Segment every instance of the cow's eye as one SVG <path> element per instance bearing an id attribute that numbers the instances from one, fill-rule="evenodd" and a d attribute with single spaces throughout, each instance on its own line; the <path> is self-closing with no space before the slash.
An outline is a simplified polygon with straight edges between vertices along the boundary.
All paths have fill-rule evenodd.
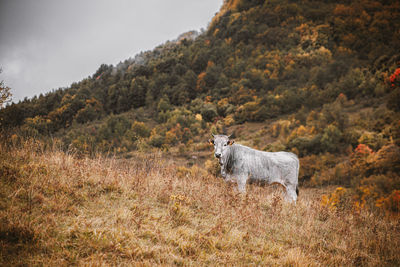
<path id="1" fill-rule="evenodd" d="M 224 146 L 227 146 L 227 143 L 225 143 Z"/>

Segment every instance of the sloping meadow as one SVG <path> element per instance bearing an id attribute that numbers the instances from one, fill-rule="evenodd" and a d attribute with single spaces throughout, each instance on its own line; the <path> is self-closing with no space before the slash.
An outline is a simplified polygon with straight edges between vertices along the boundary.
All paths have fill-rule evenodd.
<path id="1" fill-rule="evenodd" d="M 165 160 L 161 154 L 140 154 L 128 160 L 102 156 L 89 158 L 63 152 L 56 148 L 45 148 L 36 141 L 28 141 L 18 146 L 1 144 L 0 167 L 0 265 L 130 265 L 134 264 L 155 265 L 323 265 L 400 265 L 400 226 L 399 221 L 378 216 L 364 211 L 351 213 L 332 210 L 321 205 L 322 189 L 300 189 L 300 195 L 296 206 L 283 201 L 280 187 L 247 186 L 247 195 L 237 195 L 234 185 L 225 184 L 220 178 L 210 175 L 200 167 L 195 165 L 190 168 L 175 166 L 174 162 Z"/>

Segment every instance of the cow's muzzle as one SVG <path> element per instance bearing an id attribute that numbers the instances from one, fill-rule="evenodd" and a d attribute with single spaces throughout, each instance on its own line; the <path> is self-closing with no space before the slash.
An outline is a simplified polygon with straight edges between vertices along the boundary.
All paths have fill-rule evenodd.
<path id="1" fill-rule="evenodd" d="M 219 153 L 215 153 L 215 157 L 217 158 L 221 158 L 221 154 Z"/>

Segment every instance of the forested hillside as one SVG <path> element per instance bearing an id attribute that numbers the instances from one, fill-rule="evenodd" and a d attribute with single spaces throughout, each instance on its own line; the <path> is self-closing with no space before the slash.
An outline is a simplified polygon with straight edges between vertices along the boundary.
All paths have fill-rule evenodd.
<path id="1" fill-rule="evenodd" d="M 400 193 L 400 7 L 399 1 L 289 1 L 227 0 L 204 33 L 189 32 L 150 51 L 144 52 L 115 66 L 104 64 L 91 76 L 70 86 L 14 104 L 0 110 L 0 120 L 3 136 L 17 144 L 21 138 L 30 137 L 53 141 L 60 140 L 63 149 L 90 155 L 99 152 L 110 152 L 128 156 L 134 151 L 145 152 L 159 149 L 172 155 L 186 155 L 189 160 L 192 154 L 211 149 L 205 143 L 210 133 L 230 132 L 239 142 L 267 151 L 285 150 L 292 151 L 301 157 L 301 186 L 344 185 L 323 200 L 325 205 L 335 208 L 344 205 L 357 208 L 383 209 L 389 213 L 399 211 Z M 216 172 L 212 162 L 207 160 L 206 165 L 210 172 Z"/>

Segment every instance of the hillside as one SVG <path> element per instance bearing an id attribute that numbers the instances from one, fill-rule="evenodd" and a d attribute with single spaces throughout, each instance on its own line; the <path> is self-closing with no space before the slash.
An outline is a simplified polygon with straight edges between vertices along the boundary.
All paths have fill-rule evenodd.
<path id="1" fill-rule="evenodd" d="M 189 169 L 178 168 L 159 153 L 143 156 L 133 161 L 101 157 L 80 159 L 72 154 L 61 151 L 55 146 L 46 149 L 44 144 L 36 141 L 27 141 L 20 147 L 1 145 L 0 166 L 0 266 L 59 266 L 71 265 L 86 266 L 177 265 L 184 266 L 237 265 L 344 266 L 398 266 L 400 262 L 398 250 L 400 243 L 399 220 L 377 216 L 365 210 L 350 212 L 344 208 L 347 203 L 338 203 L 338 210 L 319 205 L 319 199 L 330 189 L 301 189 L 301 196 L 296 206 L 283 201 L 278 190 L 249 184 L 247 196 L 236 195 L 232 187 L 196 166 Z"/>
<path id="2" fill-rule="evenodd" d="M 217 175 L 217 171 L 206 141 L 211 133 L 231 132 L 239 143 L 267 151 L 288 150 L 300 155 L 301 165 L 301 187 L 343 186 L 324 198 L 324 204 L 334 209 L 339 201 L 346 200 L 350 202 L 349 210 L 365 209 L 384 213 L 390 216 L 400 211 L 400 24 L 400 5 L 398 1 L 287 1 L 227 0 L 204 33 L 191 32 L 114 66 L 104 64 L 91 76 L 66 88 L 28 99 L 0 110 L 1 131 L 5 141 L 17 145 L 32 137 L 39 139 L 48 144 L 57 142 L 63 150 L 84 157 L 94 157 L 100 153 L 116 155 L 121 158 L 135 158 L 158 151 L 185 167 L 197 166 Z"/>

